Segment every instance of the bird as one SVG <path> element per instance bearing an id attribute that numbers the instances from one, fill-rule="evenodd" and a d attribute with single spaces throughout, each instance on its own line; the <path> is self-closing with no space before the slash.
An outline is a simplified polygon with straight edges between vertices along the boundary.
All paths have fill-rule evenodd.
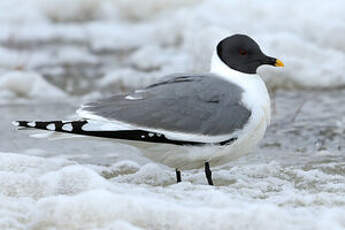
<path id="1" fill-rule="evenodd" d="M 51 121 L 29 121 L 19 120 L 12 122 L 15 126 L 20 127 L 106 138 L 110 138 L 139 148 L 145 157 L 176 170 L 176 183 L 182 182 L 181 170 L 186 170 L 204 168 L 208 185 L 214 185 L 210 166 L 222 165 L 251 152 L 263 137 L 266 130 L 269 125 L 271 115 L 269 94 L 265 84 L 257 72 L 258 68 L 263 65 L 269 65 L 277 67 L 284 67 L 283 62 L 276 58 L 265 55 L 261 50 L 257 42 L 247 35 L 243 34 L 234 34 L 219 41 L 215 48 L 212 58 L 209 73 L 171 74 L 163 77 L 158 81 L 146 87 L 84 104 L 76 112 L 80 118 L 70 121 L 55 120 Z"/>

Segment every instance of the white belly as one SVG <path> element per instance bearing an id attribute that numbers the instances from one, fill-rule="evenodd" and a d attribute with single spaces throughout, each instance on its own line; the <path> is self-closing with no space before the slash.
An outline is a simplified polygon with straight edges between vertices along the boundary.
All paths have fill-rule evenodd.
<path id="1" fill-rule="evenodd" d="M 251 125 L 250 130 L 249 128 L 243 136 L 239 136 L 238 140 L 231 145 L 226 147 L 223 152 L 218 153 L 219 157 L 214 157 L 211 161 L 212 165 L 220 165 L 236 159 L 240 157 L 253 151 L 264 136 L 266 130 L 268 125 L 269 125 L 269 121 L 268 116 L 264 114 L 261 118 L 257 123 Z"/>
<path id="2" fill-rule="evenodd" d="M 221 165 L 238 158 L 252 151 L 263 137 L 266 129 L 269 123 L 269 110 L 261 109 L 261 110 L 252 115 L 248 124 L 243 131 L 238 132 L 239 135 L 237 140 L 230 144 L 222 146 L 216 145 L 192 146 L 182 146 L 167 144 L 163 144 L 129 141 L 120 141 L 134 146 L 141 150 L 142 154 L 153 161 L 166 165 L 172 168 L 187 169 L 194 169 L 204 167 L 204 162 L 209 161 L 212 166 Z M 260 119 L 256 118 L 260 117 Z"/>

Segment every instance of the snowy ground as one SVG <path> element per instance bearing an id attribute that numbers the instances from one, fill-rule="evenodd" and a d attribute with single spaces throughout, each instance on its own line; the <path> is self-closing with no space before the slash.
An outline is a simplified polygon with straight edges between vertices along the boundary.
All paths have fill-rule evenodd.
<path id="1" fill-rule="evenodd" d="M 345 107 L 345 76 L 342 72 L 345 68 L 345 5 L 342 0 L 327 2 L 319 0 L 305 1 L 284 1 L 158 0 L 1 0 L 0 5 L 0 86 L 0 173 L 0 229 L 240 229 L 345 229 Z M 232 163 L 214 169 L 215 187 L 207 186 L 202 169 L 183 172 L 184 183 L 175 184 L 174 171 L 141 158 L 138 150 L 128 146 L 96 139 L 71 139 L 52 141 L 29 138 L 29 133 L 16 131 L 9 123 L 15 119 L 49 119 L 70 118 L 77 105 L 91 99 L 148 84 L 164 74 L 175 72 L 207 72 L 210 54 L 215 43 L 222 36 L 239 32 L 249 34 L 259 42 L 266 53 L 283 60 L 287 68 L 277 70 L 271 68 L 259 69 L 268 85 L 275 90 L 273 122 L 257 151 Z"/>

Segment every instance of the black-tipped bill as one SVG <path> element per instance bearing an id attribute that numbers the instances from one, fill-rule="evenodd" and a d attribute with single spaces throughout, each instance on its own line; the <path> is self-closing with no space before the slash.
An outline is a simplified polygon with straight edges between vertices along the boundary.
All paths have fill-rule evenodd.
<path id="1" fill-rule="evenodd" d="M 267 56 L 266 55 L 265 59 L 262 64 L 266 64 L 278 67 L 283 67 L 284 65 L 285 64 L 281 61 L 279 59 Z"/>

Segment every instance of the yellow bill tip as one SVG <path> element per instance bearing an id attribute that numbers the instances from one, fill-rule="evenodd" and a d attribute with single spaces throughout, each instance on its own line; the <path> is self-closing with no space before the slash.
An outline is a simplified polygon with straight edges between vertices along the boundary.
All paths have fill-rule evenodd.
<path id="1" fill-rule="evenodd" d="M 277 59 L 275 63 L 275 66 L 278 67 L 284 67 L 284 63 L 278 59 Z"/>

